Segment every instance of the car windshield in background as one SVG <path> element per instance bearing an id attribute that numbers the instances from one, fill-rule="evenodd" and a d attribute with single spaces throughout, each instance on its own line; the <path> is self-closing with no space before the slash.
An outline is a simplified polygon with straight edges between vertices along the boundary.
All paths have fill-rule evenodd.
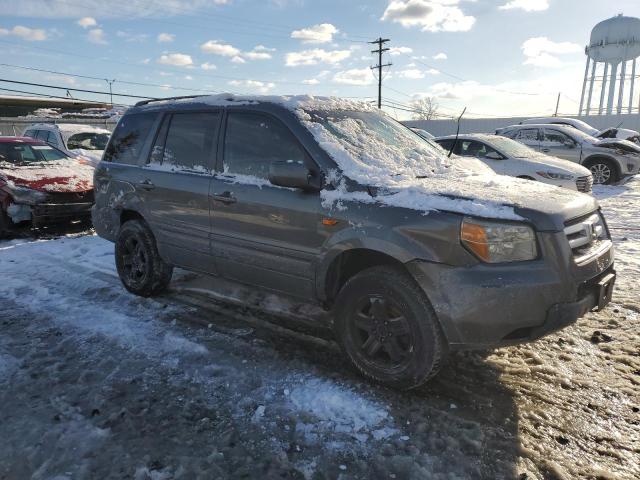
<path id="1" fill-rule="evenodd" d="M 313 111 L 308 113 L 312 122 L 321 124 L 340 144 L 348 152 L 349 156 L 368 169 L 381 169 L 389 176 L 405 175 L 412 176 L 424 175 L 439 170 L 449 162 L 441 149 L 436 148 L 406 127 L 381 113 L 369 111 Z"/>
<path id="2" fill-rule="evenodd" d="M 0 143 L 0 162 L 6 162 L 19 165 L 22 164 L 44 162 L 60 160 L 69 158 L 65 154 L 58 150 L 47 145 L 35 145 L 24 143 Z"/>
<path id="3" fill-rule="evenodd" d="M 99 133 L 85 132 L 71 135 L 67 141 L 67 148 L 71 150 L 75 149 L 96 150 L 104 150 L 109 140 L 109 134 L 105 133 Z"/>
<path id="4" fill-rule="evenodd" d="M 532 158 L 540 155 L 540 153 L 517 141 L 504 137 L 496 136 L 491 138 L 489 144 L 496 149 L 505 155 L 510 158 Z"/>

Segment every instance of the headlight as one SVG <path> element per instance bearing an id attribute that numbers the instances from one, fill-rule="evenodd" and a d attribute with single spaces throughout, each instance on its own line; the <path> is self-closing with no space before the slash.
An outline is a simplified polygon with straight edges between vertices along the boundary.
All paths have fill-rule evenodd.
<path id="1" fill-rule="evenodd" d="M 16 185 L 10 182 L 1 187 L 9 193 L 16 203 L 19 203 L 31 205 L 45 201 L 47 197 L 47 194 L 30 188 Z"/>
<path id="2" fill-rule="evenodd" d="M 549 171 L 537 171 L 539 172 L 535 172 L 542 177 L 547 179 L 562 180 L 573 180 L 574 176 L 567 174 Z"/>
<path id="3" fill-rule="evenodd" d="M 514 262 L 532 260 L 538 257 L 535 233 L 529 226 L 522 224 L 501 223 L 465 218 L 462 223 L 461 232 L 461 241 L 466 248 L 481 260 L 488 263 Z"/>

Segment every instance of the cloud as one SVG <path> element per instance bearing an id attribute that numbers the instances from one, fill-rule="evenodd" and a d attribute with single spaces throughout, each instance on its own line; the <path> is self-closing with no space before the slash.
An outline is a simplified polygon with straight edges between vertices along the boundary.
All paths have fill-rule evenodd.
<path id="1" fill-rule="evenodd" d="M 333 80 L 335 83 L 351 85 L 359 85 L 363 86 L 372 84 L 374 80 L 373 74 L 369 68 L 365 68 L 361 69 L 351 69 L 343 71 L 338 72 L 333 76 Z"/>
<path id="2" fill-rule="evenodd" d="M 271 52 L 276 50 L 272 48 L 268 48 L 263 45 L 256 45 L 252 51 L 242 53 L 242 56 L 250 60 L 266 60 L 272 58 Z"/>
<path id="3" fill-rule="evenodd" d="M 470 30 L 475 22 L 475 17 L 466 15 L 459 6 L 461 0 L 392 0 L 387 7 L 380 20 L 399 23 L 406 28 L 418 26 L 424 31 L 436 32 L 443 31 L 453 32 Z"/>
<path id="4" fill-rule="evenodd" d="M 205 62 L 200 65 L 200 68 L 204 70 L 213 70 L 217 69 L 217 67 L 216 65 L 211 63 Z"/>
<path id="5" fill-rule="evenodd" d="M 163 54 L 158 58 L 157 63 L 166 65 L 179 66 L 184 67 L 193 65 L 193 60 L 191 56 L 186 54 L 176 53 L 169 54 Z"/>
<path id="6" fill-rule="evenodd" d="M 157 35 L 157 42 L 162 43 L 169 43 L 174 41 L 175 40 L 175 36 L 174 34 L 166 33 L 161 33 Z"/>
<path id="7" fill-rule="evenodd" d="M 243 87 L 249 89 L 253 91 L 257 91 L 260 93 L 266 93 L 275 87 L 275 84 L 271 82 L 265 82 L 253 80 L 232 80 L 228 82 L 228 84 L 237 87 Z"/>
<path id="8" fill-rule="evenodd" d="M 149 34 L 139 33 L 134 33 L 122 31 L 117 31 L 116 34 L 117 37 L 125 39 L 125 41 L 130 42 L 144 42 L 149 38 Z"/>
<path id="9" fill-rule="evenodd" d="M 104 31 L 99 28 L 95 28 L 97 29 L 92 29 L 88 32 L 87 37 L 88 40 L 93 43 L 98 44 L 107 44 L 105 37 Z"/>
<path id="10" fill-rule="evenodd" d="M 286 66 L 315 65 L 321 63 L 336 64 L 348 58 L 351 54 L 351 50 L 335 50 L 329 51 L 322 49 L 313 49 L 297 52 L 290 52 L 286 54 L 285 61 Z"/>
<path id="11" fill-rule="evenodd" d="M 291 34 L 291 38 L 302 40 L 302 43 L 315 43 L 313 44 L 328 43 L 333 41 L 333 35 L 338 34 L 338 29 L 333 25 L 329 23 L 324 23 L 311 26 L 311 27 L 295 30 Z"/>
<path id="12" fill-rule="evenodd" d="M 97 22 L 95 18 L 91 17 L 84 17 L 79 19 L 76 23 L 80 26 L 85 29 L 90 27 L 94 27 L 97 26 Z"/>
<path id="13" fill-rule="evenodd" d="M 413 52 L 413 48 L 407 47 L 401 46 L 403 47 L 391 47 L 389 51 L 389 54 L 395 56 L 403 54 L 409 54 Z"/>
<path id="14" fill-rule="evenodd" d="M 549 9 L 549 0 L 510 0 L 505 4 L 497 7 L 502 10 L 506 10 L 519 9 L 527 12 L 542 11 Z"/>
<path id="15" fill-rule="evenodd" d="M 568 54 L 577 53 L 582 51 L 581 45 L 569 42 L 555 42 L 545 37 L 531 37 L 522 44 L 521 48 L 526 58 L 524 62 L 525 65 L 531 65 L 541 67 L 557 67 L 562 66 L 562 61 L 556 56 Z"/>
<path id="16" fill-rule="evenodd" d="M 316 85 L 320 83 L 320 82 L 321 81 L 316 78 L 311 78 L 313 79 L 306 79 L 301 82 L 307 85 Z"/>
<path id="17" fill-rule="evenodd" d="M 406 69 L 398 72 L 397 71 L 397 75 L 401 78 L 410 79 L 421 79 L 425 77 L 425 73 L 418 69 Z"/>
<path id="18" fill-rule="evenodd" d="M 246 63 L 246 60 L 240 56 L 235 56 L 231 58 L 231 62 L 234 63 L 238 64 L 242 64 Z"/>
<path id="19" fill-rule="evenodd" d="M 234 57 L 240 54 L 240 50 L 232 46 L 232 45 L 213 40 L 209 40 L 200 46 L 200 49 L 205 53 L 229 57 Z"/>
<path id="20" fill-rule="evenodd" d="M 117 2 L 113 7 L 103 0 L 84 0 L 80 2 L 73 2 L 45 0 L 0 0 L 0 10 L 5 16 L 9 14 L 18 17 L 57 18 L 76 18 L 86 15 L 90 16 L 100 11 L 100 18 L 138 18 L 142 17 L 159 18 L 164 18 L 175 15 L 192 13 L 204 8 L 210 7 L 212 3 L 220 5 L 229 4 L 229 0 L 169 0 L 155 0 L 151 6 L 148 1 L 140 0 L 130 0 L 126 2 Z"/>
<path id="21" fill-rule="evenodd" d="M 42 29 L 34 29 L 19 25 L 15 25 L 12 29 L 8 29 L 0 28 L 0 36 L 4 36 L 9 35 L 18 37 L 28 41 L 42 41 L 47 40 L 48 36 L 46 31 Z"/>
<path id="22" fill-rule="evenodd" d="M 431 57 L 435 60 L 446 60 L 448 57 L 446 53 L 442 52 L 441 52 Z"/>

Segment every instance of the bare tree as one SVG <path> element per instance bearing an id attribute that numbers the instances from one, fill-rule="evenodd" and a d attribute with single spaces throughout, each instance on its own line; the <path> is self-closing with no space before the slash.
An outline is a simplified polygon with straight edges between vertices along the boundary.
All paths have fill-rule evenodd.
<path id="1" fill-rule="evenodd" d="M 426 97 L 418 99 L 411 102 L 411 107 L 415 111 L 411 117 L 415 120 L 430 120 L 436 117 L 438 110 L 438 105 L 433 97 Z"/>

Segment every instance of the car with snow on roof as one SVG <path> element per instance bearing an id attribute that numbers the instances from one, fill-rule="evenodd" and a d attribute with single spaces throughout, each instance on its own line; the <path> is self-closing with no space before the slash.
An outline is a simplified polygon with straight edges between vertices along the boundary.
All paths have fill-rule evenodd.
<path id="1" fill-rule="evenodd" d="M 0 236 L 8 233 L 20 226 L 29 225 L 35 228 L 51 224 L 63 223 L 78 220 L 89 220 L 93 201 L 93 168 L 80 160 L 69 157 L 63 152 L 39 140 L 27 137 L 0 137 Z"/>
<path id="2" fill-rule="evenodd" d="M 611 139 L 598 139 L 572 127 L 561 125 L 536 124 L 514 125 L 496 130 L 496 134 L 516 140 L 539 152 L 581 164 L 590 170 L 595 184 L 612 184 L 636 174 L 640 171 L 640 146 L 627 140 Z"/>
<path id="3" fill-rule="evenodd" d="M 615 279 L 613 248 L 606 222 L 595 199 L 588 195 L 535 182 L 466 169 L 399 123 L 369 105 L 347 100 L 304 96 L 282 97 L 249 97 L 226 95 L 143 101 L 127 111 L 118 124 L 95 172 L 96 203 L 91 212 L 97 234 L 115 243 L 115 265 L 124 287 L 136 295 L 153 296 L 168 288 L 174 267 L 218 276 L 319 304 L 331 311 L 336 339 L 352 364 L 368 378 L 394 388 L 413 388 L 434 377 L 449 351 L 493 347 L 531 341 L 569 325 L 588 312 L 604 308 L 610 300 Z"/>
<path id="4" fill-rule="evenodd" d="M 85 124 L 63 123 L 40 123 L 31 125 L 25 129 L 23 135 L 44 141 L 65 152 L 68 156 L 75 157 L 81 157 L 87 160 L 91 165 L 95 166 L 100 160 L 107 144 L 111 133 L 109 130 Z"/>
<path id="5" fill-rule="evenodd" d="M 475 158 L 483 162 L 496 173 L 545 183 L 587 193 L 591 191 L 593 182 L 592 174 L 587 168 L 570 161 L 553 157 L 534 150 L 519 142 L 502 136 L 475 133 L 473 134 L 453 135 L 438 137 L 435 140 L 441 147 L 462 157 Z"/>

